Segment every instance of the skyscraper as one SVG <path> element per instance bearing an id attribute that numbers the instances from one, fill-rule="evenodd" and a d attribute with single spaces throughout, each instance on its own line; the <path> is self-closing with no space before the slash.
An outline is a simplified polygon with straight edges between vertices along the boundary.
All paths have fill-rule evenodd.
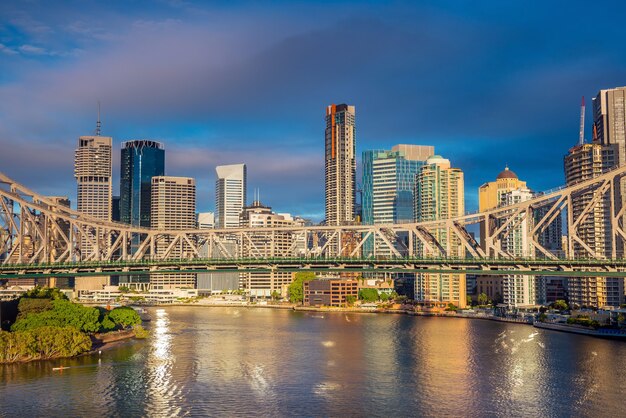
<path id="1" fill-rule="evenodd" d="M 605 146 L 616 146 L 615 152 L 614 165 L 622 166 L 626 164 L 626 86 L 616 88 L 601 90 L 593 101 L 594 123 L 593 140 Z M 616 210 L 620 211 L 626 199 L 626 178 L 623 177 L 620 181 L 620 192 L 621 198 L 617 200 Z M 618 240 L 616 251 L 623 254 L 625 250 L 623 240 Z M 622 223 L 626 225 L 626 213 L 622 219 Z"/>
<path id="2" fill-rule="evenodd" d="M 185 177 L 157 176 L 152 178 L 151 228 L 156 229 L 174 230 L 191 229 L 196 228 L 196 188 L 194 179 Z M 195 288 L 195 274 L 151 274 L 151 288 L 156 289 L 164 289 L 180 287 Z M 167 258 L 171 259 L 186 258 L 192 256 L 192 250 L 186 242 L 181 241 L 179 246 L 175 244 Z M 170 236 L 158 240 L 156 244 L 156 253 L 160 258 L 164 255 L 172 242 Z"/>
<path id="3" fill-rule="evenodd" d="M 513 307 L 527 305 L 535 305 L 537 300 L 536 289 L 536 281 L 535 276 L 529 275 L 504 275 L 502 278 L 502 302 L 508 306 Z M 525 218 L 523 215 L 518 215 L 513 226 L 506 226 L 504 232 L 501 244 L 502 251 L 516 257 L 529 257 L 534 251 L 528 235 L 530 220 Z M 526 187 L 522 187 L 502 194 L 499 206 L 507 206 L 532 199 L 533 193 Z M 503 221 L 497 222 L 498 227 L 502 226 Z"/>
<path id="4" fill-rule="evenodd" d="M 235 228 L 239 226 L 239 217 L 246 203 L 247 173 L 246 164 L 235 164 L 231 165 L 216 166 L 217 181 L 216 179 L 216 228 Z"/>
<path id="5" fill-rule="evenodd" d="M 390 150 L 371 150 L 363 152 L 363 224 L 398 223 L 414 222 L 413 206 L 413 199 L 415 183 L 415 176 L 428 158 L 434 154 L 434 146 L 404 145 L 396 145 Z"/>
<path id="6" fill-rule="evenodd" d="M 615 165 L 619 149 L 617 144 L 603 145 L 597 141 L 591 143 L 580 144 L 571 148 L 564 158 L 565 178 L 568 186 L 600 175 L 609 168 Z M 568 281 L 570 303 L 590 307 L 618 306 L 622 303 L 624 296 L 624 279 L 620 278 L 594 277 L 570 277 Z M 575 232 L 580 239 L 595 252 L 595 256 L 610 258 L 613 252 L 611 237 L 612 233 L 610 217 L 610 202 L 606 197 L 596 202 L 586 216 L 576 227 Z M 594 198 L 594 191 L 584 192 L 572 199 L 572 209 L 574 220 L 579 217 Z M 586 249 L 578 242 L 574 242 L 568 250 L 569 257 L 591 257 Z"/>
<path id="7" fill-rule="evenodd" d="M 430 146 L 408 145 L 394 145 L 391 150 L 369 150 L 363 152 L 363 186 L 362 202 L 363 224 L 385 224 L 414 222 L 414 208 L 413 204 L 415 184 L 415 177 L 428 158 L 434 154 L 434 147 Z M 378 254 L 384 254 L 386 244 L 381 240 L 377 242 Z M 364 246 L 364 254 L 369 254 L 374 240 L 370 239 Z M 386 249 L 391 255 L 391 249 Z"/>
<path id="8" fill-rule="evenodd" d="M 345 104 L 333 105 L 327 106 L 326 113 L 325 148 L 325 209 L 327 225 L 342 225 L 354 222 L 354 217 L 356 197 L 356 144 L 355 107 Z"/>
<path id="9" fill-rule="evenodd" d="M 498 174 L 495 181 L 486 183 L 479 187 L 479 211 L 486 211 L 498 207 L 510 205 L 525 201 L 533 198 L 533 192 L 526 186 L 526 182 L 519 179 L 515 172 L 507 167 Z M 511 307 L 525 305 L 534 305 L 537 301 L 537 280 L 534 276 L 526 275 L 507 275 L 499 277 L 488 277 L 499 281 L 498 288 L 502 290 L 501 294 L 495 295 L 497 300 Z M 528 235 L 529 225 L 531 221 L 520 215 L 512 225 L 505 227 L 501 241 L 501 247 L 504 252 L 517 257 L 529 257 L 535 253 Z M 505 221 L 493 220 L 490 226 L 481 221 L 481 245 L 485 248 L 485 235 L 502 226 Z M 556 220 L 549 226 L 553 229 L 554 222 L 562 222 L 558 215 Z"/>
<path id="10" fill-rule="evenodd" d="M 97 136 L 80 136 L 78 142 L 78 147 L 75 152 L 75 177 L 77 181 L 77 210 L 83 213 L 105 221 L 112 221 L 112 138 L 100 136 L 100 122 L 98 122 Z M 86 237 L 82 237 L 80 245 L 81 258 L 85 258 L 96 249 L 90 240 Z M 102 242 L 102 237 L 98 237 L 100 249 L 111 243 Z"/>
<path id="11" fill-rule="evenodd" d="M 619 87 L 611 89 L 601 90 L 593 101 L 594 123 L 594 139 L 602 145 L 617 145 L 617 154 L 615 157 L 615 165 L 626 165 L 626 87 Z"/>
<path id="12" fill-rule="evenodd" d="M 416 176 L 414 200 L 414 211 L 416 221 L 431 221 L 451 218 L 464 215 L 464 175 L 460 169 L 451 167 L 450 161 L 436 155 L 429 158 Z M 439 274 L 421 273 L 416 275 L 415 286 L 415 300 L 426 305 L 432 305 L 443 306 L 451 302 L 462 309 L 466 304 L 466 281 L 465 274 Z M 449 248 L 451 257 L 465 257 L 465 250 L 460 240 L 448 228 L 433 228 L 428 230 L 444 248 Z M 429 255 L 426 248 L 417 248 L 422 255 Z"/>
<path id="13" fill-rule="evenodd" d="M 75 177 L 77 181 L 77 210 L 88 215 L 107 221 L 111 221 L 112 201 L 112 161 L 111 156 L 112 138 L 100 136 L 80 136 L 78 143 L 78 147 L 75 152 Z"/>
<path id="14" fill-rule="evenodd" d="M 165 175 L 165 153 L 163 144 L 150 140 L 130 140 L 122 143 L 121 156 L 120 201 L 120 218 L 121 222 L 137 226 L 150 227 L 151 223 L 151 184 L 152 177 Z"/>

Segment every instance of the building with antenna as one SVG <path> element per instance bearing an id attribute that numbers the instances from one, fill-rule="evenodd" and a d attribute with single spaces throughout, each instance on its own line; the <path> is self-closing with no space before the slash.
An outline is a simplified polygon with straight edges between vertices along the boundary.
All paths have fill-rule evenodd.
<path id="1" fill-rule="evenodd" d="M 98 117 L 94 136 L 81 136 L 78 140 L 78 146 L 75 151 L 74 170 L 74 175 L 77 182 L 77 211 L 104 221 L 112 221 L 112 137 L 101 136 L 100 104 L 98 102 Z M 82 260 L 88 259 L 93 252 L 105 250 L 109 244 L 103 235 L 90 237 L 84 235 L 80 237 L 78 258 Z M 110 282 L 110 278 L 106 276 L 84 278 L 76 277 L 75 282 L 76 291 L 101 289 Z"/>
<path id="2" fill-rule="evenodd" d="M 239 254 L 245 258 L 253 258 L 278 257 L 290 252 L 292 248 L 302 248 L 304 254 L 305 243 L 303 238 L 296 238 L 294 234 L 287 231 L 276 231 L 270 240 L 266 234 L 249 234 L 248 239 L 239 242 Z M 270 298 L 275 291 L 283 297 L 287 297 L 287 289 L 293 278 L 293 273 L 287 272 L 263 272 L 259 273 L 241 273 L 239 288 L 246 290 L 250 297 L 257 298 Z M 257 191 L 253 204 L 243 209 L 240 216 L 240 227 L 249 228 L 264 228 L 281 227 L 304 226 L 305 222 L 302 218 L 295 218 L 288 214 L 275 214 L 270 207 L 263 205 L 257 197 Z"/>
<path id="3" fill-rule="evenodd" d="M 78 211 L 102 220 L 112 221 L 112 137 L 101 136 L 100 110 L 98 105 L 98 119 L 94 136 L 81 136 L 78 140 L 78 146 L 75 153 L 74 175 L 77 182 L 77 207 Z M 80 246 L 82 255 L 87 254 L 92 249 L 89 240 L 83 239 Z"/>

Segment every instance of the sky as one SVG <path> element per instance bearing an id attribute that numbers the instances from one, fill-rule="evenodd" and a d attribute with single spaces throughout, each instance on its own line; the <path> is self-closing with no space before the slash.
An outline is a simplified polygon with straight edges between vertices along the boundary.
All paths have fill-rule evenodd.
<path id="1" fill-rule="evenodd" d="M 76 196 L 73 161 L 78 136 L 94 134 L 99 100 L 102 107 L 102 133 L 114 140 L 114 194 L 119 190 L 120 143 L 132 139 L 154 139 L 166 144 L 166 175 L 196 177 L 199 211 L 214 210 L 215 165 L 247 163 L 249 199 L 258 187 L 262 202 L 278 212 L 288 212 L 318 221 L 324 218 L 324 108 L 333 102 L 356 105 L 358 165 L 363 150 L 388 149 L 399 143 L 429 145 L 465 173 L 466 210 L 476 210 L 478 186 L 493 179 L 507 165 L 534 190 L 541 191 L 564 184 L 563 156 L 578 140 L 580 103 L 582 95 L 587 98 L 586 137 L 591 135 L 591 99 L 602 89 L 626 85 L 626 1 L 451 1 L 253 1 L 203 2 L 180 0 L 60 1 L 0 1 L 0 171 L 41 194 Z"/>

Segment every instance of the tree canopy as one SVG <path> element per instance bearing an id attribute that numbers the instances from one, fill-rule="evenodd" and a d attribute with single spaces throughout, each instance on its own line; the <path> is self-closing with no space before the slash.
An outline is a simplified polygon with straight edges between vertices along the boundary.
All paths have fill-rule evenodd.
<path id="1" fill-rule="evenodd" d="M 129 307 L 117 307 L 108 313 L 107 317 L 114 323 L 121 326 L 123 328 L 125 328 L 136 325 L 141 324 L 141 318 L 137 312 L 133 309 Z"/>
<path id="2" fill-rule="evenodd" d="M 301 303 L 303 300 L 303 283 L 306 281 L 310 281 L 315 279 L 316 277 L 314 272 L 306 271 L 295 272 L 294 279 L 288 289 L 289 298 L 292 303 Z"/>
<path id="3" fill-rule="evenodd" d="M 12 331 L 22 331 L 46 326 L 61 327 L 71 326 L 80 331 L 88 333 L 100 331 L 99 313 L 98 309 L 79 305 L 66 300 L 57 299 L 52 301 L 53 309 L 37 313 L 32 313 L 23 318 L 16 321 L 11 328 Z"/>
<path id="4" fill-rule="evenodd" d="M 377 289 L 371 288 L 364 288 L 360 290 L 359 289 L 358 298 L 366 302 L 374 302 L 379 300 L 379 294 Z"/>

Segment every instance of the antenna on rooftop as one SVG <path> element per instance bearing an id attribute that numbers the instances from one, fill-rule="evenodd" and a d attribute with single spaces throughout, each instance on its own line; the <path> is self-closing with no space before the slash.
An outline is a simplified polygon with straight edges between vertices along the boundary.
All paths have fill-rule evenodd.
<path id="1" fill-rule="evenodd" d="M 100 101 L 98 101 L 98 114 L 96 128 L 96 136 L 100 136 L 101 134 L 101 128 L 100 109 Z"/>

